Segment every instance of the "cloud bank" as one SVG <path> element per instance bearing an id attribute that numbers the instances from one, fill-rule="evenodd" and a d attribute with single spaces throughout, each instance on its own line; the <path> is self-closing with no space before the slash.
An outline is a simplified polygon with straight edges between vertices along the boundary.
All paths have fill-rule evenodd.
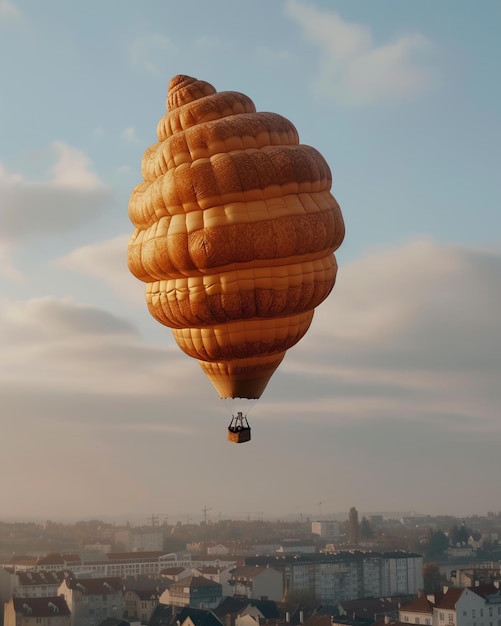
<path id="1" fill-rule="evenodd" d="M 369 28 L 361 24 L 344 21 L 335 11 L 321 11 L 314 6 L 295 0 L 287 0 L 285 6 L 286 14 L 297 22 L 302 29 L 304 38 L 318 48 L 320 57 L 318 69 L 314 78 L 314 86 L 318 95 L 322 97 L 329 96 L 345 105 L 369 105 L 379 103 L 390 103 L 414 97 L 429 87 L 432 79 L 431 67 L 426 60 L 432 48 L 431 42 L 423 35 L 419 33 L 406 34 L 386 43 L 376 43 Z"/>

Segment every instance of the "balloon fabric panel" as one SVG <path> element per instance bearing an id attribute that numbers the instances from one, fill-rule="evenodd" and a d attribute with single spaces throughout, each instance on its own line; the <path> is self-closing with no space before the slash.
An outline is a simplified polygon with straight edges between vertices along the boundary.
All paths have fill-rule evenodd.
<path id="1" fill-rule="evenodd" d="M 284 117 L 274 113 L 259 113 L 248 96 L 235 92 L 219 92 L 209 83 L 179 74 L 170 81 L 166 113 L 157 125 L 158 142 L 145 151 L 142 163 L 143 182 L 133 189 L 129 204 L 129 217 L 136 228 L 129 241 L 128 259 L 130 271 L 146 284 L 147 307 L 158 322 L 172 328 L 173 335 L 180 348 L 199 362 L 221 397 L 259 398 L 286 351 L 302 338 L 311 324 L 314 309 L 328 296 L 335 284 L 337 266 L 334 253 L 344 239 L 344 223 L 339 206 L 330 192 L 332 181 L 330 168 L 316 149 L 300 144 L 296 127 Z"/>

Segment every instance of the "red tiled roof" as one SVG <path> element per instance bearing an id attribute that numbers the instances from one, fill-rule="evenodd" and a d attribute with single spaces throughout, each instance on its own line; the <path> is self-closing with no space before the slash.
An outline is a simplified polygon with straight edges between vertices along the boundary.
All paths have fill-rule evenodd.
<path id="1" fill-rule="evenodd" d="M 107 577 L 105 578 L 91 578 L 87 579 L 67 578 L 66 583 L 69 589 L 79 591 L 87 595 L 96 595 L 112 593 L 123 590 L 123 583 L 121 577 Z"/>
<path id="2" fill-rule="evenodd" d="M 237 567 L 231 571 L 232 578 L 252 578 L 264 571 L 266 568 L 264 567 L 254 566 L 245 566 Z"/>
<path id="3" fill-rule="evenodd" d="M 465 590 L 464 588 L 450 587 L 441 599 L 436 603 L 436 608 L 441 609 L 455 610 L 457 602 Z"/>
<path id="4" fill-rule="evenodd" d="M 480 597 L 485 598 L 486 596 L 495 595 L 499 593 L 499 589 L 495 585 L 491 583 L 487 583 L 485 584 L 481 584 L 477 586 L 469 587 L 470 590 L 480 596 Z"/>
<path id="5" fill-rule="evenodd" d="M 408 603 L 402 606 L 400 609 L 403 612 L 423 613 L 428 614 L 432 614 L 434 605 L 429 599 L 424 596 L 420 596 L 422 597 L 415 598 Z"/>
<path id="6" fill-rule="evenodd" d="M 17 573 L 19 586 L 36 586 L 60 584 L 64 580 L 65 576 L 64 571 L 51 571 L 47 572 L 43 571 L 38 572 L 32 571 L 19 571 Z"/>
<path id="7" fill-rule="evenodd" d="M 60 596 L 54 596 L 56 597 L 36 598 L 12 598 L 15 613 L 27 616 L 34 617 L 66 616 L 70 615 L 70 610 L 68 607 L 64 598 Z"/>
<path id="8" fill-rule="evenodd" d="M 182 587 L 188 587 L 191 589 L 202 587 L 221 587 L 220 583 L 213 581 L 202 576 L 189 576 L 173 584 L 170 588 L 172 590 L 178 589 Z"/>

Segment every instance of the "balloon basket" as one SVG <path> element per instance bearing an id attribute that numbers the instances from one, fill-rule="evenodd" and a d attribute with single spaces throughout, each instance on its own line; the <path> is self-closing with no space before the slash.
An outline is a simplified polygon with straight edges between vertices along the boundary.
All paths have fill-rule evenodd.
<path id="1" fill-rule="evenodd" d="M 243 443 L 247 442 L 251 440 L 251 428 L 250 428 L 246 418 L 240 411 L 236 416 L 233 416 L 228 429 L 228 441 L 235 443 Z"/>

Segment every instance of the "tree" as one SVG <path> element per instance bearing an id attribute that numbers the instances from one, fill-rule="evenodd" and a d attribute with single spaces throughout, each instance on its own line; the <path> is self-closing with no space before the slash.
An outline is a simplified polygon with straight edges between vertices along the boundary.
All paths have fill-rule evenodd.
<path id="1" fill-rule="evenodd" d="M 432 532 L 431 530 L 428 542 L 426 546 L 426 551 L 425 555 L 428 560 L 432 560 L 436 558 L 440 558 L 446 551 L 449 546 L 449 541 L 446 535 L 442 531 Z"/>
<path id="2" fill-rule="evenodd" d="M 374 537 L 374 533 L 370 523 L 364 515 L 360 523 L 359 532 L 361 538 L 364 539 L 370 539 Z"/>
<path id="3" fill-rule="evenodd" d="M 439 567 L 435 562 L 426 563 L 423 567 L 423 579 L 424 589 L 425 593 L 433 593 L 441 590 L 443 584 L 444 578 L 440 571 Z"/>

